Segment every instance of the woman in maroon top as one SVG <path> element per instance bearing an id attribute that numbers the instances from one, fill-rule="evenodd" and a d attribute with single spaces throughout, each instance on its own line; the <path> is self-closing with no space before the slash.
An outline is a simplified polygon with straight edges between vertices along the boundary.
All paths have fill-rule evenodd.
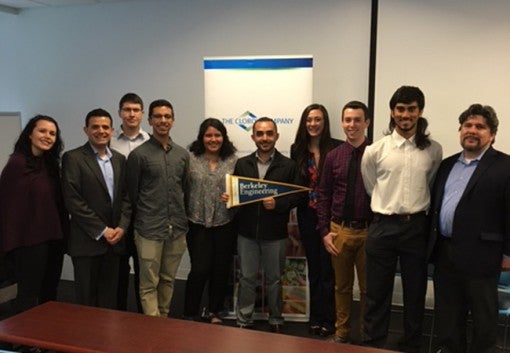
<path id="1" fill-rule="evenodd" d="M 308 266 L 310 293 L 310 333 L 323 336 L 328 336 L 334 333 L 335 312 L 334 291 L 334 279 L 330 256 L 326 251 L 322 243 L 322 239 L 317 229 L 317 217 L 315 208 L 320 175 L 324 159 L 327 153 L 342 142 L 331 137 L 328 111 L 324 106 L 319 104 L 311 104 L 303 110 L 295 140 L 291 148 L 291 158 L 297 162 L 304 185 L 311 188 L 309 196 L 303 204 L 298 207 L 297 211 L 298 223 L 301 239 L 305 250 Z"/>
<path id="2" fill-rule="evenodd" d="M 64 237 L 68 217 L 62 202 L 60 183 L 60 155 L 63 147 L 57 122 L 52 117 L 37 115 L 29 121 L 16 142 L 14 150 L 2 172 L 0 179 L 0 252 L 6 256 L 7 263 L 12 269 L 18 290 L 15 306 L 16 312 L 20 312 L 47 301 L 56 299 L 57 288 L 61 274 L 64 250 Z"/>

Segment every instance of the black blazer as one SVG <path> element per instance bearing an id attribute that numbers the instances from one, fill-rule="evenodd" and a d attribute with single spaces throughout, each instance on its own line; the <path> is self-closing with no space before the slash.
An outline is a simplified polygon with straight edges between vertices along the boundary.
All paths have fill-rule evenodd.
<path id="1" fill-rule="evenodd" d="M 501 268 L 502 254 L 510 255 L 510 156 L 496 150 L 490 147 L 485 153 L 468 183 L 455 211 L 451 241 L 453 250 L 451 255 L 454 266 L 460 271 L 473 277 L 497 276 Z M 428 248 L 429 259 L 434 263 L 439 234 L 439 217 L 445 184 L 452 168 L 460 154 L 456 154 L 444 160 L 441 164 L 436 177 L 432 193 L 431 210 L 431 231 Z"/>
<path id="2" fill-rule="evenodd" d="M 63 192 L 65 204 L 71 216 L 70 227 L 70 234 L 68 244 L 68 252 L 70 256 L 95 256 L 105 254 L 111 245 L 103 238 L 96 240 L 97 236 L 107 227 L 122 227 L 126 232 L 130 222 L 131 210 L 127 195 L 125 183 L 125 156 L 113 150 L 111 159 L 114 176 L 114 200 L 110 198 L 106 184 L 93 150 L 88 142 L 81 147 L 65 153 L 62 160 L 62 174 Z M 123 239 L 113 246 L 113 252 L 120 254 L 125 253 L 125 242 Z"/>

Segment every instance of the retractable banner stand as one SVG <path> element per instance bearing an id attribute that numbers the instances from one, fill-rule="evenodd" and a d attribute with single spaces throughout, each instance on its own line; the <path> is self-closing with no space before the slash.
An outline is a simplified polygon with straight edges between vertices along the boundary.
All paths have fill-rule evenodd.
<path id="1" fill-rule="evenodd" d="M 228 133 L 238 150 L 240 157 L 253 152 L 255 147 L 251 137 L 253 123 L 257 118 L 266 116 L 272 118 L 276 122 L 280 136 L 276 146 L 280 152 L 289 155 L 290 146 L 294 140 L 301 113 L 305 107 L 312 103 L 313 63 L 313 56 L 269 56 L 257 57 L 210 57 L 204 59 L 205 107 L 205 118 L 212 117 L 220 119 L 227 128 Z"/>
<path id="2" fill-rule="evenodd" d="M 275 147 L 282 153 L 288 156 L 299 124 L 300 116 L 304 108 L 312 103 L 313 77 L 313 57 L 309 55 L 293 55 L 291 56 L 257 56 L 211 57 L 204 58 L 205 118 L 218 118 L 226 127 L 230 138 L 238 150 L 239 157 L 252 153 L 255 149 L 255 145 L 251 138 L 253 124 L 258 117 L 271 117 L 277 125 L 279 137 Z M 291 212 L 288 229 L 289 237 L 286 266 L 282 279 L 284 303 L 283 312 L 286 319 L 296 321 L 307 321 L 309 316 L 309 293 L 307 277 L 307 267 L 297 227 L 295 212 Z M 257 291 L 257 296 L 255 318 L 267 318 L 267 310 L 264 284 L 264 275 L 261 271 L 260 276 L 261 284 Z M 227 306 L 232 316 L 235 311 L 236 296 L 239 273 L 239 263 L 235 259 L 232 283 L 233 297 L 228 299 Z M 252 181 L 247 184 L 241 181 L 242 185 L 255 188 L 247 193 L 267 193 L 270 187 Z"/>

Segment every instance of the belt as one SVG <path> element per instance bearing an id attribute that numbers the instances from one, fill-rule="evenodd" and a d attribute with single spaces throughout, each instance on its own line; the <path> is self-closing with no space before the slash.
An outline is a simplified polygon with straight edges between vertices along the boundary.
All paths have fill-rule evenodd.
<path id="1" fill-rule="evenodd" d="M 364 229 L 368 228 L 369 224 L 369 221 L 357 220 L 345 220 L 341 218 L 333 216 L 330 220 L 335 223 L 348 228 L 360 230 L 358 229 Z"/>
<path id="2" fill-rule="evenodd" d="M 426 215 L 425 211 L 415 213 L 411 214 L 395 214 L 387 215 L 378 213 L 374 213 L 374 220 L 381 219 L 391 219 L 395 221 L 404 222 L 408 222 L 414 220 L 414 219 L 422 217 Z"/>

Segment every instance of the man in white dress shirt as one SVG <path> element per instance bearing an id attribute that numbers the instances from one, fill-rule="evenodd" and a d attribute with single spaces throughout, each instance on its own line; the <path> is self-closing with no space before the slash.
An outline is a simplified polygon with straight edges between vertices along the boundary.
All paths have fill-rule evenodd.
<path id="1" fill-rule="evenodd" d="M 402 86 L 395 92 L 390 101 L 390 113 L 389 134 L 366 148 L 362 161 L 361 171 L 366 190 L 371 197 L 371 208 L 375 216 L 369 228 L 366 246 L 367 258 L 366 271 L 367 299 L 364 323 L 364 341 L 367 345 L 382 347 L 388 334 L 394 278 L 398 262 L 399 263 L 404 295 L 404 336 L 399 343 L 399 350 L 406 352 L 419 352 L 421 341 L 427 278 L 427 263 L 426 259 L 428 228 L 427 212 L 430 204 L 430 190 L 435 174 L 442 159 L 442 148 L 438 143 L 430 139 L 426 130 L 428 123 L 422 116 L 425 101 L 423 93 L 418 87 Z"/>
<path id="2" fill-rule="evenodd" d="M 122 121 L 120 129 L 116 130 L 110 142 L 110 147 L 121 153 L 127 158 L 131 151 L 149 139 L 149 134 L 141 128 L 141 122 L 144 114 L 143 107 L 143 102 L 140 96 L 134 93 L 127 93 L 120 99 L 118 114 Z M 127 255 L 122 255 L 119 272 L 119 279 L 117 305 L 119 310 L 127 311 L 127 304 L 130 268 L 129 260 L 130 256 L 133 260 L 135 294 L 138 312 L 142 313 L 139 294 L 139 282 L 138 259 L 136 249 L 134 244 L 132 226 L 130 226 L 126 235 Z"/>

